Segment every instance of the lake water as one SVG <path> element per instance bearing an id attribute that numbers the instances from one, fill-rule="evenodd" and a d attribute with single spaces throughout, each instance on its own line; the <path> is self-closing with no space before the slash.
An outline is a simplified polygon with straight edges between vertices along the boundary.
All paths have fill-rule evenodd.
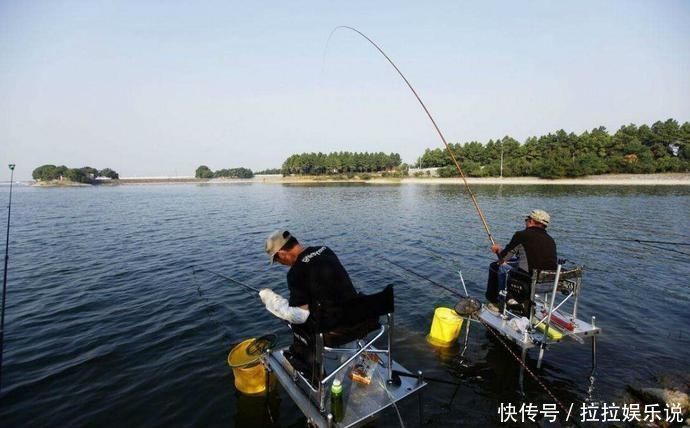
<path id="1" fill-rule="evenodd" d="M 462 270 L 471 295 L 483 296 L 487 266 L 493 258 L 478 216 L 461 186 L 437 185 L 335 185 L 305 186 L 238 184 L 67 188 L 14 188 L 10 246 L 3 381 L 0 411 L 2 426 L 262 426 L 267 422 L 262 400 L 242 397 L 234 390 L 232 374 L 225 361 L 230 346 L 244 338 L 275 332 L 283 344 L 291 339 L 284 325 L 267 313 L 256 297 L 212 275 L 192 272 L 191 266 L 207 267 L 258 287 L 273 287 L 286 295 L 285 266 L 269 267 L 263 249 L 265 236 L 277 228 L 287 228 L 305 244 L 330 246 L 339 256 L 360 292 L 375 292 L 390 283 L 395 284 L 397 334 L 394 343 L 395 358 L 408 368 L 461 383 L 460 388 L 432 383 L 423 396 L 425 426 L 498 425 L 497 410 L 500 402 L 522 403 L 517 378 L 519 366 L 504 347 L 478 325 L 473 325 L 464 359 L 459 358 L 457 348 L 442 353 L 425 342 L 435 305 L 455 303 L 454 297 L 384 261 L 383 256 L 439 282 L 460 289 L 457 270 Z M 598 342 L 598 368 L 592 397 L 603 402 L 624 401 L 627 386 L 687 385 L 690 380 L 689 296 L 690 246 L 644 245 L 619 239 L 690 242 L 690 187 L 475 186 L 475 191 L 496 239 L 504 245 L 532 208 L 543 208 L 552 214 L 551 234 L 557 241 L 560 256 L 587 266 L 579 313 L 586 319 L 595 314 L 603 333 Z M 578 403 L 587 398 L 591 357 L 589 344 L 566 343 L 549 349 L 540 376 L 563 403 Z M 283 391 L 273 401 L 276 426 L 304 426 L 302 415 Z M 526 402 L 553 402 L 529 376 L 525 384 Z M 409 425 L 417 424 L 417 404 L 400 409 Z M 387 413 L 377 426 L 396 426 L 397 419 Z M 1 188 L 0 199 L 7 201 L 7 188 Z M 536 356 L 534 350 L 528 362 L 534 367 Z"/>

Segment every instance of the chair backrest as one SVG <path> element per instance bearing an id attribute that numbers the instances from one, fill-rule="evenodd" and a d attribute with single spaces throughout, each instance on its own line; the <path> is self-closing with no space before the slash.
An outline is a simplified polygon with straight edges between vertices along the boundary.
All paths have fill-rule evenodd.
<path id="1" fill-rule="evenodd" d="M 361 294 L 346 303 L 347 309 L 345 316 L 345 320 L 349 323 L 358 323 L 368 319 L 374 318 L 394 312 L 394 294 L 392 285 L 388 285 L 380 292 L 369 295 Z"/>
<path id="2" fill-rule="evenodd" d="M 394 294 L 392 285 L 388 285 L 380 292 L 369 295 L 360 294 L 340 307 L 340 311 L 330 311 L 331 314 L 337 314 L 338 324 L 334 325 L 328 320 L 318 317 L 318 332 L 324 333 L 324 341 L 327 346 L 336 346 L 362 338 L 379 327 L 379 317 L 394 312 Z"/>
<path id="3" fill-rule="evenodd" d="M 571 292 L 577 293 L 582 274 L 584 270 L 582 266 L 575 266 L 574 268 L 568 269 L 562 269 L 559 276 L 559 282 L 556 290 L 566 293 Z M 532 286 L 539 292 L 547 292 L 552 289 L 556 275 L 556 271 L 534 271 L 532 279 Z"/>

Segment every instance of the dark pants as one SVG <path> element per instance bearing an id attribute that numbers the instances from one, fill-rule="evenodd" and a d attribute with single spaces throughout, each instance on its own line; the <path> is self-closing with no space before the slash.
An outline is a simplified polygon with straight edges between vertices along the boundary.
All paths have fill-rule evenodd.
<path id="1" fill-rule="evenodd" d="M 506 299 L 507 284 L 510 278 L 510 277 L 529 278 L 529 274 L 525 272 L 517 267 L 518 261 L 510 261 L 501 265 L 496 262 L 492 262 L 489 267 L 489 272 L 485 296 L 487 300 L 493 303 L 504 303 Z"/>
<path id="2" fill-rule="evenodd" d="M 496 262 L 492 262 L 489 266 L 489 271 L 485 296 L 488 302 L 497 303 L 498 299 L 498 270 L 499 264 Z"/>
<path id="3" fill-rule="evenodd" d="M 284 354 L 287 359 L 293 367 L 312 383 L 315 387 L 321 379 L 319 377 L 320 371 L 315 359 L 314 350 L 315 346 L 314 341 L 315 340 L 314 333 L 303 325 L 293 325 L 290 326 L 293 331 L 293 343 Z"/>

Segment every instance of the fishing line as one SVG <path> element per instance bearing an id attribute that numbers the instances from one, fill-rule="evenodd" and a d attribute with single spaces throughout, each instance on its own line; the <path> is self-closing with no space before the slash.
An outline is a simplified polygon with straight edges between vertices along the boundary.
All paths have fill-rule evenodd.
<path id="1" fill-rule="evenodd" d="M 333 32 L 341 28 L 353 31 L 361 36 L 365 39 L 379 51 L 393 67 L 403 80 L 421 105 L 434 127 L 446 148 L 449 155 L 456 167 L 462 179 L 466 189 L 478 213 L 483 226 L 487 235 L 493 246 L 496 243 L 490 231 L 488 224 L 475 196 L 471 189 L 464 173 L 451 148 L 430 112 L 417 93 L 409 81 L 387 54 L 371 39 L 363 33 L 353 27 L 345 26 L 337 26 Z"/>
<path id="2" fill-rule="evenodd" d="M 393 261 L 382 256 L 380 258 L 389 263 L 417 277 L 425 280 L 455 295 L 462 297 L 462 295 L 459 291 L 443 285 L 429 278 L 423 276 L 414 271 L 399 264 Z"/>
<path id="3" fill-rule="evenodd" d="M 203 271 L 227 280 L 239 285 L 243 287 L 248 290 L 256 292 L 258 297 L 259 289 L 243 282 L 219 273 L 205 268 L 201 268 L 194 266 L 189 266 L 192 268 L 195 281 L 197 285 L 197 291 L 200 297 L 202 297 L 206 300 L 207 304 L 207 308 L 211 308 L 210 302 L 203 294 L 201 290 L 201 286 L 197 280 L 196 275 L 197 271 Z M 222 328 L 222 326 L 215 318 L 215 322 Z M 215 308 L 212 308 L 213 313 L 216 314 Z M 280 321 L 286 322 L 289 328 L 289 323 L 283 320 Z M 233 347 L 239 343 L 239 342 L 233 344 Z M 208 311 L 207 314 L 208 317 Z"/>
<path id="4" fill-rule="evenodd" d="M 472 316 L 478 320 L 487 330 L 491 332 L 494 336 L 514 358 L 522 367 L 544 390 L 565 413 L 566 414 L 566 422 L 571 415 L 574 402 L 568 410 L 565 406 L 546 385 L 527 365 L 510 347 L 508 343 L 490 326 L 475 313 L 470 316 Z M 571 421 L 577 426 L 581 425 L 575 420 Z"/>
<path id="5" fill-rule="evenodd" d="M 5 251 L 4 268 L 3 278 L 2 301 L 0 320 L 0 393 L 2 390 L 2 371 L 4 347 L 4 323 L 5 317 L 6 295 L 7 277 L 9 253 L 8 251 L 9 247 L 10 224 L 12 197 L 13 175 L 15 164 L 9 164 L 8 166 L 11 171 L 8 210 L 7 220 L 6 239 Z"/>
<path id="6" fill-rule="evenodd" d="M 227 276 L 205 268 L 199 268 L 195 266 L 191 266 L 195 274 L 197 270 L 207 272 L 232 282 L 245 288 L 245 289 L 253 291 L 257 293 L 261 290 L 257 288 L 249 285 L 241 281 L 232 278 Z"/>
<path id="7" fill-rule="evenodd" d="M 576 236 L 569 236 L 568 239 L 575 240 L 604 240 L 624 242 L 634 242 L 642 244 L 660 244 L 667 245 L 686 246 L 690 246 L 690 243 L 686 242 L 663 241 L 659 240 L 647 240 L 632 238 L 619 238 L 611 236 L 586 236 L 578 235 Z"/>
<path id="8" fill-rule="evenodd" d="M 665 247 L 660 245 L 686 246 L 690 246 L 690 243 L 682 242 L 663 241 L 651 240 L 645 240 L 630 238 L 619 238 L 595 236 L 572 236 L 566 238 L 570 240 L 580 241 L 585 240 L 602 240 L 620 242 L 631 242 L 665 251 L 673 252 L 679 254 L 686 256 L 690 256 L 690 253 L 685 252 L 671 248 Z"/>
<path id="9" fill-rule="evenodd" d="M 205 301 L 204 310 L 206 314 L 208 320 L 216 324 L 217 326 L 223 334 L 226 343 L 232 343 L 233 341 L 230 337 L 227 332 L 228 328 L 219 321 L 219 316 L 215 308 L 211 304 L 209 300 L 202 292 L 201 288 L 201 284 L 196 275 L 197 270 L 193 268 L 193 280 L 196 285 L 197 290 L 199 297 Z M 229 347 L 234 349 L 234 344 Z"/>
<path id="10" fill-rule="evenodd" d="M 571 414 L 572 408 L 573 406 L 571 402 L 571 407 L 570 412 L 550 390 L 539 378 L 538 376 L 529 369 L 525 362 L 523 362 L 521 358 L 515 354 L 508 344 L 504 341 L 494 329 L 487 324 L 479 317 L 475 315 L 476 317 L 494 336 L 508 351 L 520 364 L 526 371 L 547 393 L 555 402 L 566 414 L 566 420 Z M 577 425 L 579 426 L 576 421 L 572 421 Z"/>
<path id="11" fill-rule="evenodd" d="M 325 62 L 329 45 L 333 35 L 337 30 L 340 27 L 335 27 L 331 32 L 328 37 L 322 54 L 321 71 L 321 72 L 322 77 L 324 72 L 325 66 Z"/>
<path id="12" fill-rule="evenodd" d="M 406 245 L 406 248 L 411 252 L 423 257 L 426 256 L 430 257 L 439 261 L 441 261 L 452 266 L 454 261 L 452 258 L 453 256 L 446 255 L 442 255 L 428 248 L 417 246 Z"/>
<path id="13" fill-rule="evenodd" d="M 690 253 L 688 253 L 678 250 L 670 248 L 663 247 L 661 246 L 643 242 L 639 242 L 641 245 L 650 247 L 658 249 L 665 251 L 673 252 L 679 254 L 687 256 L 690 256 Z"/>
<path id="14" fill-rule="evenodd" d="M 377 368 L 376 370 L 374 370 L 375 374 L 379 376 L 379 384 L 382 389 L 385 390 L 388 397 L 392 405 L 395 410 L 399 422 L 401 427 L 406 428 L 396 402 L 392 394 L 388 389 L 388 384 L 386 380 Z"/>

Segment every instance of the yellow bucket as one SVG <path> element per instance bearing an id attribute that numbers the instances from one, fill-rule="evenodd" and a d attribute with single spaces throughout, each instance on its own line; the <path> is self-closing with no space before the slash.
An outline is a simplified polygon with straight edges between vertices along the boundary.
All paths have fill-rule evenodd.
<path id="1" fill-rule="evenodd" d="M 251 338 L 240 343 L 233 348 L 228 355 L 227 359 L 228 365 L 232 368 L 234 376 L 234 384 L 237 390 L 244 394 L 251 395 L 264 394 L 266 387 L 266 372 L 263 364 L 261 360 L 261 354 L 257 355 L 252 355 L 247 352 L 247 348 L 254 342 L 255 338 Z"/>
<path id="2" fill-rule="evenodd" d="M 443 347 L 451 346 L 458 338 L 463 321 L 463 318 L 458 315 L 452 308 L 440 307 L 435 310 L 430 331 L 427 337 L 427 341 L 433 345 Z"/>

